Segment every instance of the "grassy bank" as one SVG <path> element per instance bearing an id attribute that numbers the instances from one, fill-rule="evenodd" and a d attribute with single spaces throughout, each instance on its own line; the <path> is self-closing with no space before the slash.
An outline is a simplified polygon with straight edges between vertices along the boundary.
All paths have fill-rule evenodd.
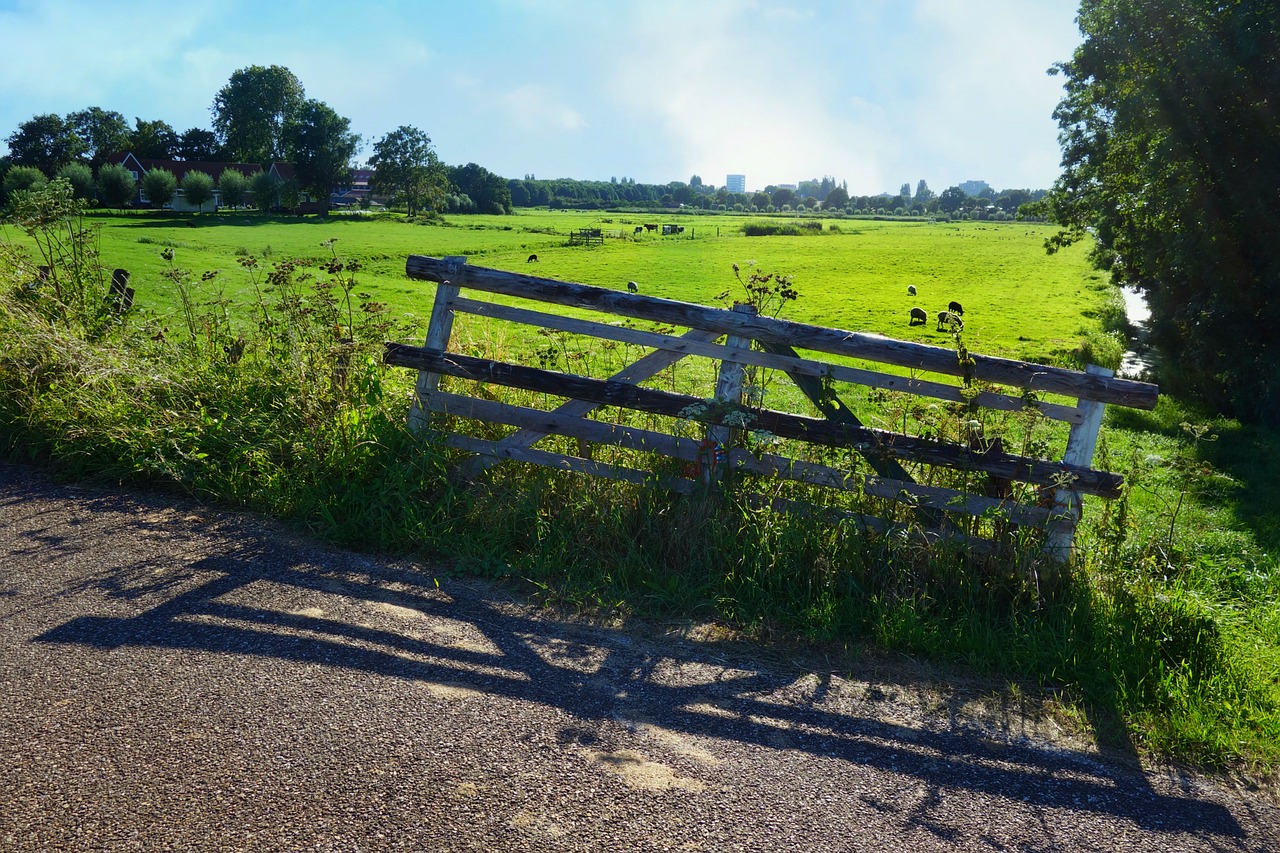
<path id="1" fill-rule="evenodd" d="M 762 238 L 702 233 L 715 218 L 698 219 L 694 240 L 615 239 L 602 250 L 569 249 L 539 217 L 466 221 L 447 227 L 387 222 L 179 225 L 167 219 L 104 218 L 100 257 L 92 242 L 60 245 L 52 258 L 63 299 L 49 282 L 34 288 L 28 238 L 12 235 L 0 260 L 0 450 L 10 457 L 48 462 L 66 475 L 178 490 L 212 501 L 271 513 L 344 546 L 431 554 L 461 572 L 518 579 L 549 599 L 630 617 L 716 619 L 756 634 L 898 649 L 1052 691 L 1105 739 L 1206 766 L 1274 769 L 1280 758 L 1280 582 L 1274 486 L 1280 473 L 1277 437 L 1199 415 L 1165 399 L 1154 413 L 1109 412 L 1098 465 L 1127 474 L 1124 499 L 1087 505 L 1079 565 L 1056 579 L 1031 571 L 1033 552 L 998 561 L 859 534 L 854 528 L 754 510 L 730 498 L 684 497 L 505 463 L 475 488 L 458 488 L 445 475 L 448 452 L 419 444 L 404 429 L 411 377 L 380 363 L 381 340 L 421 334 L 412 324 L 426 304 L 421 287 L 393 274 L 407 253 L 469 254 L 488 266 L 528 271 L 527 254 L 537 251 L 539 274 L 593 283 L 640 281 L 645 292 L 710 303 L 733 283 L 730 264 L 747 260 L 794 275 L 803 293 L 788 316 L 862 310 L 866 323 L 814 317 L 817 322 L 896 335 L 933 334 L 906 326 L 906 285 L 947 288 L 980 321 L 968 343 L 973 351 L 1065 357 L 1095 325 L 1104 300 L 1078 258 L 1052 276 L 1031 257 L 1035 242 L 1026 232 L 933 231 L 917 224 L 857 223 L 862 232 Z M 104 267 L 129 267 L 142 305 L 122 318 L 104 309 Z M 479 353 L 536 351 L 540 342 L 474 336 Z M 949 422 L 958 414 L 940 405 L 912 415 L 917 424 Z M 1061 312 L 1046 330 L 1036 331 L 1047 303 Z M 1021 280 L 1029 310 L 1002 290 Z"/>

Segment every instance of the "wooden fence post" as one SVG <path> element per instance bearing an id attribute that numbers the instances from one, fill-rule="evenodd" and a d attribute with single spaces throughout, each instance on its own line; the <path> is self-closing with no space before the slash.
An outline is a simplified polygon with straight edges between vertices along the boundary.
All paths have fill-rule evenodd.
<path id="1" fill-rule="evenodd" d="M 424 347 L 447 352 L 454 319 L 453 302 L 459 292 L 459 287 L 448 281 L 443 281 L 438 284 L 425 340 Z M 409 415 L 409 430 L 418 436 L 428 427 L 430 416 L 423 405 L 423 399 L 439 388 L 440 374 L 428 371 L 419 371 L 414 396 Z M 450 273 L 458 271 L 467 261 L 466 256 L 447 256 Z"/>
<path id="2" fill-rule="evenodd" d="M 1053 510 L 1046 532 L 1046 550 L 1060 563 L 1068 563 L 1073 556 L 1075 531 L 1082 514 L 1082 496 L 1068 484 L 1057 486 Z M 1084 416 L 1080 423 L 1071 426 L 1063 463 L 1087 468 L 1091 466 L 1105 409 L 1105 403 L 1080 399 L 1076 407 Z M 1114 375 L 1114 370 L 1090 364 L 1086 368 L 1086 373 L 1097 376 L 1110 377 Z"/>
<path id="3" fill-rule="evenodd" d="M 737 428 L 726 426 L 712 426 L 707 431 L 707 441 L 704 450 L 702 477 L 704 483 L 718 482 L 724 478 L 724 468 L 727 463 L 729 447 L 733 444 L 739 432 Z M 725 360 L 720 363 L 714 398 L 715 403 L 739 404 L 742 399 L 744 364 Z M 751 346 L 751 338 L 731 334 L 726 341 L 726 346 L 745 349 Z M 745 303 L 734 303 L 732 311 L 755 316 L 758 312 L 755 306 Z"/>

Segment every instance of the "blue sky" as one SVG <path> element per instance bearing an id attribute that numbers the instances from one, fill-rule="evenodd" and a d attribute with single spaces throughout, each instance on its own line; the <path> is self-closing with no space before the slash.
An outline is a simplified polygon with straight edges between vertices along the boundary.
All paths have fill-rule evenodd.
<path id="1" fill-rule="evenodd" d="M 632 178 L 651 184 L 699 177 L 720 187 L 727 173 L 745 173 L 749 189 L 832 175 L 854 194 L 874 194 L 924 179 L 936 192 L 967 179 L 984 179 L 997 188 L 1047 188 L 1057 176 L 1060 154 L 1052 111 L 1062 94 L 1060 78 L 1045 75 L 1051 63 L 1068 59 L 1080 41 L 1074 0 L 453 0 L 313 0 L 202 0 L 0 0 L 0 140 L 35 114 L 99 107 L 148 120 L 162 119 L 178 130 L 211 126 L 209 105 L 234 70 L 254 64 L 287 66 L 302 80 L 308 96 L 329 103 L 369 143 L 403 124 L 426 130 L 446 164 L 477 163 L 506 177 Z"/>

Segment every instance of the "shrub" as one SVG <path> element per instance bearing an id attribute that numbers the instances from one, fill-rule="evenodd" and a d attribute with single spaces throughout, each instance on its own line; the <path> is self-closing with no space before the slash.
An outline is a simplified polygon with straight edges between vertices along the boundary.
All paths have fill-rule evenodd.
<path id="1" fill-rule="evenodd" d="M 109 207 L 121 208 L 133 200 L 136 189 L 136 182 L 131 172 L 122 165 L 116 164 L 106 164 L 99 168 L 97 183 L 98 200 L 101 205 Z"/>
<path id="2" fill-rule="evenodd" d="M 184 177 L 182 183 L 182 189 L 185 201 L 201 211 L 205 204 L 214 198 L 214 182 L 211 176 L 202 171 L 194 170 L 188 172 Z"/>
<path id="3" fill-rule="evenodd" d="M 280 195 L 281 181 L 270 173 L 265 171 L 257 174 L 252 180 L 250 191 L 255 206 L 263 213 L 269 212 L 280 203 Z"/>
<path id="4" fill-rule="evenodd" d="M 242 173 L 235 169 L 228 168 L 224 170 L 218 181 L 221 205 L 228 207 L 240 207 L 246 203 L 249 193 L 249 181 Z"/>
<path id="5" fill-rule="evenodd" d="M 85 165 L 77 163 L 66 164 L 58 170 L 56 177 L 64 179 L 70 184 L 74 198 L 88 200 L 93 199 L 93 177 L 91 169 Z"/>
<path id="6" fill-rule="evenodd" d="M 171 202 L 177 187 L 177 181 L 172 172 L 161 168 L 156 168 L 147 171 L 142 180 L 142 188 L 152 206 L 162 208 Z"/>
<path id="7" fill-rule="evenodd" d="M 38 168 L 27 166 L 13 166 L 5 175 L 3 186 L 3 197 L 7 204 L 15 192 L 39 190 L 48 182 L 46 176 Z"/>

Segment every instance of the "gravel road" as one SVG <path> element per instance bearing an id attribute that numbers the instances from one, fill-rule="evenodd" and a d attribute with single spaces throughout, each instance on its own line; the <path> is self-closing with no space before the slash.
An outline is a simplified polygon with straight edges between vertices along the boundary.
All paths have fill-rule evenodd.
<path id="1" fill-rule="evenodd" d="M 1280 812 L 1272 795 L 1216 778 L 1113 761 L 1010 699 L 927 679 L 908 664 L 854 663 L 839 671 L 698 632 L 594 625 L 551 617 L 497 586 L 439 576 L 439 567 L 345 553 L 300 539 L 262 520 L 165 497 L 52 484 L 34 469 L 0 462 L 0 850 L 123 850 L 900 851 L 1280 851 Z"/>

